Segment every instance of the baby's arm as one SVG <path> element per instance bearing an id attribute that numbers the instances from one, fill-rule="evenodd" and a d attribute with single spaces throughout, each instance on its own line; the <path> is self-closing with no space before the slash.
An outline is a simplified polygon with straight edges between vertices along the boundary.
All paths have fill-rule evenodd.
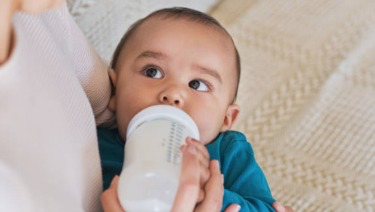
<path id="1" fill-rule="evenodd" d="M 242 209 L 245 211 L 274 211 L 272 205 L 274 202 L 266 179 L 260 167 L 256 162 L 251 146 L 247 141 L 241 140 L 231 141 L 226 148 L 224 157 L 222 159 L 222 165 L 221 170 L 225 177 L 224 186 L 224 193 L 223 208 L 226 208 L 229 204 L 234 203 L 240 204 Z"/>

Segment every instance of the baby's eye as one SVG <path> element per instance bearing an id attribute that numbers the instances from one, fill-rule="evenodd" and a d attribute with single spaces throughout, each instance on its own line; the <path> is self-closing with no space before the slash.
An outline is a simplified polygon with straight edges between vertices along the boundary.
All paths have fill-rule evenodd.
<path id="1" fill-rule="evenodd" d="M 158 69 L 153 67 L 149 67 L 144 70 L 144 75 L 151 78 L 163 78 L 163 73 Z"/>
<path id="2" fill-rule="evenodd" d="M 190 87 L 196 90 L 201 91 L 207 91 L 209 90 L 209 86 L 206 84 L 208 83 L 206 83 L 201 80 L 193 80 L 189 82 L 189 87 Z"/>

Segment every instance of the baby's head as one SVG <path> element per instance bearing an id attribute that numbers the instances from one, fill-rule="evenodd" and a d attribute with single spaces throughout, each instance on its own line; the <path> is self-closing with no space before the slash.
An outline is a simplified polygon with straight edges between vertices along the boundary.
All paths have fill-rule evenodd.
<path id="1" fill-rule="evenodd" d="M 172 8 L 157 11 L 133 24 L 120 42 L 114 54 L 111 65 L 110 76 L 114 87 L 114 91 L 108 107 L 116 113 L 117 124 L 121 135 L 125 140 L 126 130 L 129 122 L 135 114 L 147 107 L 159 104 L 167 104 L 180 108 L 190 115 L 196 123 L 200 132 L 201 140 L 204 144 L 210 143 L 218 134 L 231 128 L 236 119 L 240 109 L 234 102 L 236 97 L 240 75 L 240 60 L 237 50 L 231 37 L 223 27 L 213 18 L 200 12 L 185 8 Z"/>

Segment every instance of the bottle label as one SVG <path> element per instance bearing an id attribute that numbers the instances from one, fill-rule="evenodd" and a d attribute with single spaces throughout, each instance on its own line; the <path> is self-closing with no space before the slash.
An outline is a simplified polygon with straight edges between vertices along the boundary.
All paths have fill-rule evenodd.
<path id="1" fill-rule="evenodd" d="M 187 130 L 185 126 L 179 123 L 171 121 L 173 122 L 170 125 L 170 131 L 169 135 L 167 139 L 166 140 L 165 138 L 163 143 L 167 146 L 167 162 L 177 165 L 181 163 L 181 157 L 180 146 L 184 143 L 184 139 L 185 139 L 187 135 L 186 130 Z"/>

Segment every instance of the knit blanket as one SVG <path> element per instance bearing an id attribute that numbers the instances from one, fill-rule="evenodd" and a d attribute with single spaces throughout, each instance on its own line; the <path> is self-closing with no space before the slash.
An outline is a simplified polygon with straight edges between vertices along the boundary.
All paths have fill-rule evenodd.
<path id="1" fill-rule="evenodd" d="M 167 1 L 77 0 L 70 3 L 71 11 L 78 23 L 101 55 L 108 60 L 116 44 L 130 23 L 156 9 L 162 7 L 181 5 L 209 12 L 221 22 L 233 36 L 240 53 L 242 61 L 242 73 L 237 103 L 241 106 L 240 118 L 234 128 L 245 133 L 253 145 L 257 159 L 266 174 L 274 197 L 283 204 L 289 205 L 296 211 L 375 211 L 375 11 L 375 0 L 313 0 L 307 1 L 287 0 L 283 1 L 265 0 L 225 0 L 218 2 L 211 0 L 202 1 L 198 4 L 194 1 Z"/>
<path id="2" fill-rule="evenodd" d="M 242 76 L 238 101 L 242 111 L 236 128 L 246 133 L 247 137 L 252 141 L 256 156 L 268 179 L 275 198 L 281 202 L 291 206 L 296 211 L 375 211 L 375 12 L 375 0 L 322 0 L 300 1 L 293 0 L 281 1 L 265 0 L 231 1 L 222 2 L 210 12 L 226 25 L 236 42 L 242 57 Z"/>

